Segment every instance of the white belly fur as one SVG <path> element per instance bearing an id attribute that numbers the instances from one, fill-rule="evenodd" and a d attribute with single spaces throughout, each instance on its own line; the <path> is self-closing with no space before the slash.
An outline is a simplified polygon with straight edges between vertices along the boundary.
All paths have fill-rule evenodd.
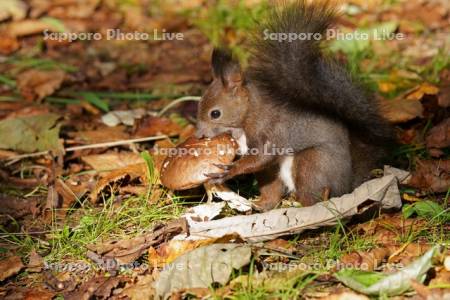
<path id="1" fill-rule="evenodd" d="M 288 189 L 289 193 L 295 191 L 295 185 L 294 180 L 292 174 L 292 169 L 294 160 L 294 156 L 287 156 L 282 159 L 282 161 L 280 167 L 280 173 L 279 175 L 281 179 L 284 184 Z"/>
<path id="2" fill-rule="evenodd" d="M 248 150 L 248 148 L 246 136 L 247 135 L 243 134 L 238 138 L 237 142 L 239 146 L 239 153 L 242 155 L 246 154 Z"/>
<path id="3" fill-rule="evenodd" d="M 295 185 L 294 180 L 292 174 L 292 169 L 294 160 L 294 156 L 287 156 L 285 157 L 284 157 L 281 163 L 279 176 L 284 184 L 288 189 L 289 193 L 295 191 Z M 247 135 L 243 134 L 237 139 L 237 142 L 239 146 L 239 151 L 241 155 L 247 153 L 248 149 L 247 141 L 246 136 Z"/>

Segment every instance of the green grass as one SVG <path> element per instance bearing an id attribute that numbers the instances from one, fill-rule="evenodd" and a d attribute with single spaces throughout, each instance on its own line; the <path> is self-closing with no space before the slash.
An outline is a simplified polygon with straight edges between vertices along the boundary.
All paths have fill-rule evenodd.
<path id="1" fill-rule="evenodd" d="M 246 5 L 244 1 L 239 0 L 233 3 L 225 0 L 218 0 L 213 6 L 206 10 L 198 10 L 189 12 L 189 16 L 194 20 L 194 25 L 200 29 L 208 38 L 215 47 L 226 46 L 232 50 L 244 63 L 248 55 L 242 47 L 242 43 L 256 24 L 256 20 L 261 20 L 267 12 L 269 7 L 267 3 L 254 4 L 253 6 Z"/>
<path id="2" fill-rule="evenodd" d="M 30 68 L 44 70 L 54 70 L 59 69 L 63 70 L 67 72 L 74 72 L 78 71 L 78 68 L 74 66 L 59 62 L 49 59 L 45 59 L 29 57 L 20 57 L 16 56 L 18 57 L 13 57 L 7 60 L 6 63 L 13 65 L 14 69 L 13 70 L 16 74 L 26 69 Z"/>
<path id="3" fill-rule="evenodd" d="M 116 197 L 112 196 L 104 200 L 104 204 L 102 208 L 86 208 L 82 209 L 82 216 L 78 219 L 77 215 L 67 217 L 66 223 L 62 227 L 57 225 L 53 228 L 54 234 L 50 240 L 51 252 L 47 258 L 50 260 L 57 260 L 69 257 L 76 258 L 83 258 L 86 252 L 86 245 L 108 240 L 113 239 L 123 239 L 132 237 L 152 228 L 155 223 L 173 219 L 180 215 L 183 210 L 183 201 L 180 199 L 173 201 L 172 203 L 160 206 L 148 202 L 147 197 L 143 196 L 139 197 L 130 197 L 119 204 L 114 201 Z M 78 223 L 75 227 L 69 228 L 68 223 L 73 222 L 73 216 Z"/>
<path id="4" fill-rule="evenodd" d="M 149 203 L 147 196 L 131 197 L 117 203 L 117 197 L 111 196 L 103 200 L 103 205 L 94 208 L 87 200 L 83 202 L 81 207 L 73 208 L 68 210 L 66 218 L 62 221 L 57 218 L 58 209 L 54 211 L 52 218 L 53 222 L 46 230 L 46 242 L 32 234 L 19 234 L 9 233 L 2 229 L 1 240 L 15 246 L 18 254 L 25 256 L 33 249 L 48 253 L 45 260 L 51 262 L 67 259 L 84 259 L 87 250 L 86 245 L 97 243 L 113 239 L 124 239 L 132 237 L 152 228 L 156 223 L 170 220 L 175 218 L 183 212 L 184 206 L 188 204 L 184 198 L 176 197 L 169 200 L 164 192 L 161 196 L 161 203 Z M 21 227 L 17 223 L 17 228 Z"/>

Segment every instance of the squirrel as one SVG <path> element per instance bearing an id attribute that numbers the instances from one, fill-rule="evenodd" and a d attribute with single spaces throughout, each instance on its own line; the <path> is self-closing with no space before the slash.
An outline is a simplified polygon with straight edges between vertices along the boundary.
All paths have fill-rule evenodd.
<path id="1" fill-rule="evenodd" d="M 206 174 L 211 182 L 220 183 L 239 175 L 254 173 L 258 182 L 261 196 L 254 204 L 257 210 L 266 211 L 274 208 L 280 203 L 286 192 L 295 193 L 296 199 L 304 206 L 309 206 L 328 196 L 338 196 L 350 192 L 365 179 L 372 169 L 376 168 L 378 159 L 386 154 L 386 146 L 395 142 L 393 127 L 381 116 L 379 103 L 354 82 L 343 66 L 323 53 L 321 39 L 311 38 L 298 38 L 290 41 L 268 38 L 267 33 L 302 33 L 310 37 L 323 36 L 336 17 L 336 8 L 327 2 L 315 2 L 310 4 L 302 0 L 275 8 L 259 26 L 250 44 L 250 55 L 248 67 L 244 71 L 228 50 L 214 48 L 212 56 L 212 69 L 213 81 L 206 90 L 199 104 L 196 137 L 211 137 L 224 132 L 230 132 L 238 141 L 245 153 L 231 165 L 219 165 L 225 172 Z M 285 151 L 266 153 L 274 147 Z"/>

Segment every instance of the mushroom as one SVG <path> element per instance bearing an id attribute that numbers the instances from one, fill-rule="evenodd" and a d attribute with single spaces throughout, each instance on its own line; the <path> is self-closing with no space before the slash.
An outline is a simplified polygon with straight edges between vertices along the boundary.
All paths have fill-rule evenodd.
<path id="1" fill-rule="evenodd" d="M 226 165 L 231 163 L 234 159 L 238 149 L 238 145 L 234 139 L 227 134 L 222 134 L 213 138 L 199 139 L 192 137 L 173 149 L 175 153 L 169 155 L 163 163 L 161 170 L 161 182 L 168 188 L 174 190 L 184 190 L 196 187 L 204 183 L 209 179 L 205 174 L 223 172 L 223 170 L 215 165 L 220 164 Z"/>
<path id="2" fill-rule="evenodd" d="M 225 172 L 215 165 L 220 164 L 226 165 L 232 163 L 237 153 L 239 147 L 236 141 L 230 136 L 226 134 L 222 134 L 210 139 L 199 139 L 192 137 L 176 147 L 174 155 L 169 155 L 163 162 L 160 174 L 160 178 L 163 185 L 172 190 L 184 190 L 196 187 L 203 184 L 208 196 L 208 204 L 212 201 L 213 194 L 227 202 L 231 208 L 244 212 L 251 210 L 251 202 L 222 184 L 211 184 L 207 182 L 209 178 L 204 174 Z"/>

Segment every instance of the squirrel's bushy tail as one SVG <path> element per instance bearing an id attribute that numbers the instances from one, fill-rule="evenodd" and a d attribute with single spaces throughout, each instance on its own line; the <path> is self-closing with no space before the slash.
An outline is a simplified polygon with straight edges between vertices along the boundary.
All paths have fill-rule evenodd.
<path id="1" fill-rule="evenodd" d="M 373 142 L 377 141 L 382 142 L 393 141 L 393 131 L 391 126 L 380 116 L 378 103 L 374 99 L 367 97 L 362 89 L 358 85 L 353 83 L 349 74 L 332 60 L 323 56 L 321 49 L 321 38 L 325 37 L 327 30 L 335 17 L 335 8 L 330 2 L 318 1 L 310 4 L 302 0 L 298 0 L 288 4 L 284 4 L 272 10 L 265 22 L 259 24 L 258 29 L 254 36 L 250 49 L 250 62 L 247 72 L 248 77 L 268 96 L 281 105 L 291 105 L 300 109 L 308 109 L 343 120 L 363 135 L 369 135 Z"/>

